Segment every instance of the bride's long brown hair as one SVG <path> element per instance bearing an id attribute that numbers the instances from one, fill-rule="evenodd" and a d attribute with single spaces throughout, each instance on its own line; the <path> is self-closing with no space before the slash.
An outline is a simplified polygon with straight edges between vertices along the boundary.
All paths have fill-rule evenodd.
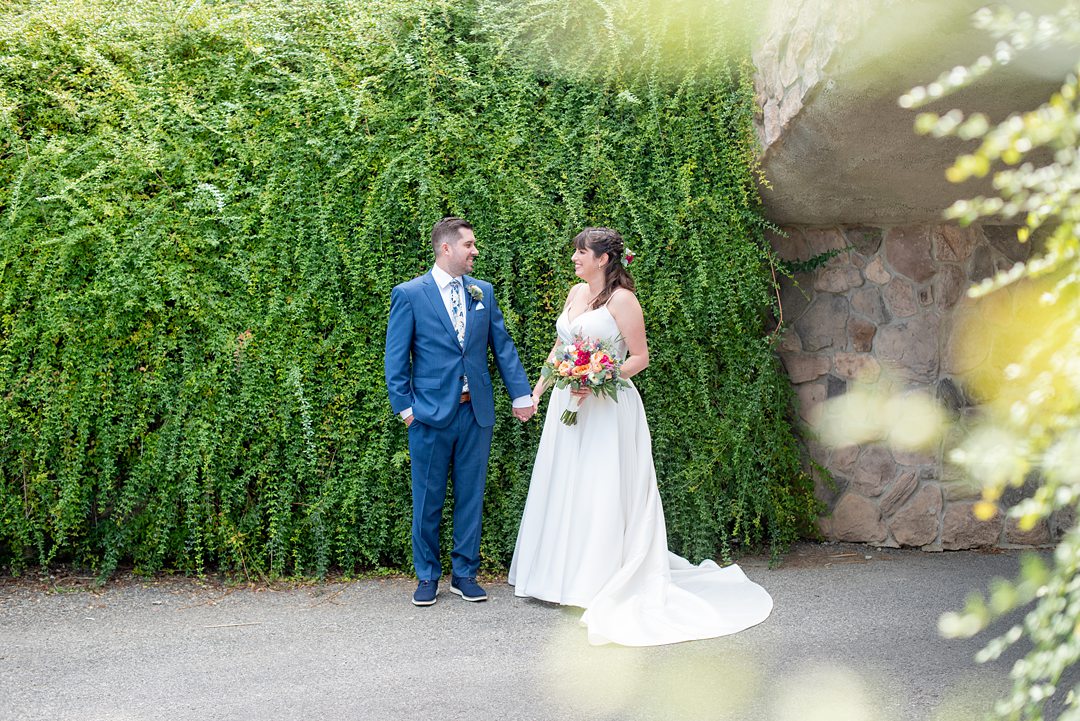
<path id="1" fill-rule="evenodd" d="M 635 283 L 622 262 L 625 252 L 625 245 L 622 237 L 617 231 L 606 227 L 587 227 L 574 237 L 573 242 L 576 248 L 580 250 L 588 249 L 598 257 L 607 254 L 608 260 L 604 267 L 604 286 L 590 304 L 590 309 L 596 309 L 606 304 L 616 290 L 622 287 L 634 293 Z"/>

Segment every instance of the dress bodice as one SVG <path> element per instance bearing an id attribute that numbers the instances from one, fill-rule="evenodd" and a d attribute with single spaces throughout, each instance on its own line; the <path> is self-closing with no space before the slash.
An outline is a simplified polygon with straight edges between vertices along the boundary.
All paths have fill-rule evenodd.
<path id="1" fill-rule="evenodd" d="M 619 361 L 625 360 L 627 353 L 627 346 L 611 313 L 606 306 L 586 311 L 577 316 L 571 321 L 569 315 L 569 310 L 565 309 L 556 322 L 556 327 L 559 339 L 565 343 L 572 342 L 577 335 L 597 339 L 606 340 L 610 345 L 612 352 Z"/>

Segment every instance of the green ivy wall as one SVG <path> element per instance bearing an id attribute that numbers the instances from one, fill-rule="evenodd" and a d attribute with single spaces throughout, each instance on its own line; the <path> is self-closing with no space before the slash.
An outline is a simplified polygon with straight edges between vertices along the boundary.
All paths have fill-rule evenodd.
<path id="1" fill-rule="evenodd" d="M 770 349 L 766 321 L 774 297 L 755 190 L 751 91 L 737 42 L 720 32 L 709 45 L 670 25 L 637 34 L 564 0 L 531 3 L 415 0 L 195 1 L 15 0 L 0 10 L 0 564 L 16 572 L 28 565 L 75 561 L 106 575 L 120 564 L 200 573 L 213 569 L 270 575 L 409 568 L 409 461 L 403 426 L 389 415 L 381 359 L 390 288 L 430 267 L 427 230 L 442 214 L 461 214 L 474 224 L 481 251 L 475 274 L 494 282 L 524 361 L 534 377 L 553 340 L 553 323 L 573 278 L 570 239 L 583 225 L 614 225 L 640 256 L 632 266 L 646 316 L 652 362 L 639 384 L 649 415 L 671 546 L 698 561 L 762 543 L 778 551 L 808 528 L 817 510 L 788 418 L 789 390 Z M 489 572 L 509 563 L 540 425 L 514 422 L 502 394 L 489 478 L 482 552 Z M 668 61 L 678 44 L 693 50 L 685 67 Z"/>

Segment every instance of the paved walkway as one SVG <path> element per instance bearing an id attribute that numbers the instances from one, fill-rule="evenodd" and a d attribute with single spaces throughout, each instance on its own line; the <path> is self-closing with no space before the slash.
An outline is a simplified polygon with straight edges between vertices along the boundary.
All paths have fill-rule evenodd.
<path id="1" fill-rule="evenodd" d="M 935 633 L 940 613 L 959 608 L 970 591 L 984 589 L 991 576 L 1014 576 L 1018 553 L 929 553 L 875 549 L 859 546 L 802 544 L 772 571 L 759 558 L 740 565 L 774 596 L 775 609 L 766 623 L 731 637 L 656 648 L 588 647 L 575 610 L 516 598 L 502 579 L 487 581 L 491 601 L 469 605 L 442 588 L 437 605 L 419 610 L 407 601 L 415 583 L 409 579 L 366 580 L 287 588 L 230 588 L 219 583 L 170 578 L 150 581 L 128 577 L 95 591 L 85 579 L 58 579 L 55 585 L 27 579 L 0 579 L 0 720 L 276 719 L 494 719 L 547 721 L 589 719 L 762 719 L 767 721 L 964 720 L 975 718 L 1006 685 L 1011 658 L 981 667 L 971 659 L 984 640 L 946 641 Z"/>

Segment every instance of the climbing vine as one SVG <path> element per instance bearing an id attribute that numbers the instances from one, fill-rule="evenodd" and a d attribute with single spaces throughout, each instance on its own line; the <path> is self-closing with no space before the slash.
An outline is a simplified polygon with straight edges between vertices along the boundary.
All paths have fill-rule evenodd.
<path id="1" fill-rule="evenodd" d="M 661 44 L 628 30 L 633 17 L 602 17 L 570 0 L 533 3 L 419 0 L 266 0 L 250 2 L 15 0 L 0 8 L 0 563 L 14 570 L 63 560 L 86 564 L 106 576 L 120 563 L 201 573 L 211 568 L 275 575 L 409 566 L 410 506 L 406 438 L 387 406 L 381 358 L 390 288 L 431 266 L 427 230 L 443 214 L 459 214 L 474 223 L 481 253 L 475 273 L 495 283 L 512 334 L 533 377 L 551 344 L 555 317 L 573 280 L 570 239 L 583 225 L 614 225 L 640 255 L 633 267 L 646 317 L 653 362 L 638 384 L 648 410 L 672 547 L 698 560 L 763 543 L 778 551 L 810 525 L 816 508 L 788 419 L 789 391 L 768 344 L 763 318 L 774 301 L 755 188 L 751 88 L 737 39 L 720 32 L 708 47 L 696 39 L 691 64 L 673 66 L 666 51 L 683 36 L 669 22 Z M 516 424 L 502 393 L 486 498 L 482 553 L 488 570 L 503 568 L 511 555 L 540 426 Z M 550 38 L 592 22 L 606 29 L 589 54 L 554 53 Z M 612 63 L 604 47 L 632 53 L 635 62 Z M 685 15 L 695 3 L 673 2 Z"/>

